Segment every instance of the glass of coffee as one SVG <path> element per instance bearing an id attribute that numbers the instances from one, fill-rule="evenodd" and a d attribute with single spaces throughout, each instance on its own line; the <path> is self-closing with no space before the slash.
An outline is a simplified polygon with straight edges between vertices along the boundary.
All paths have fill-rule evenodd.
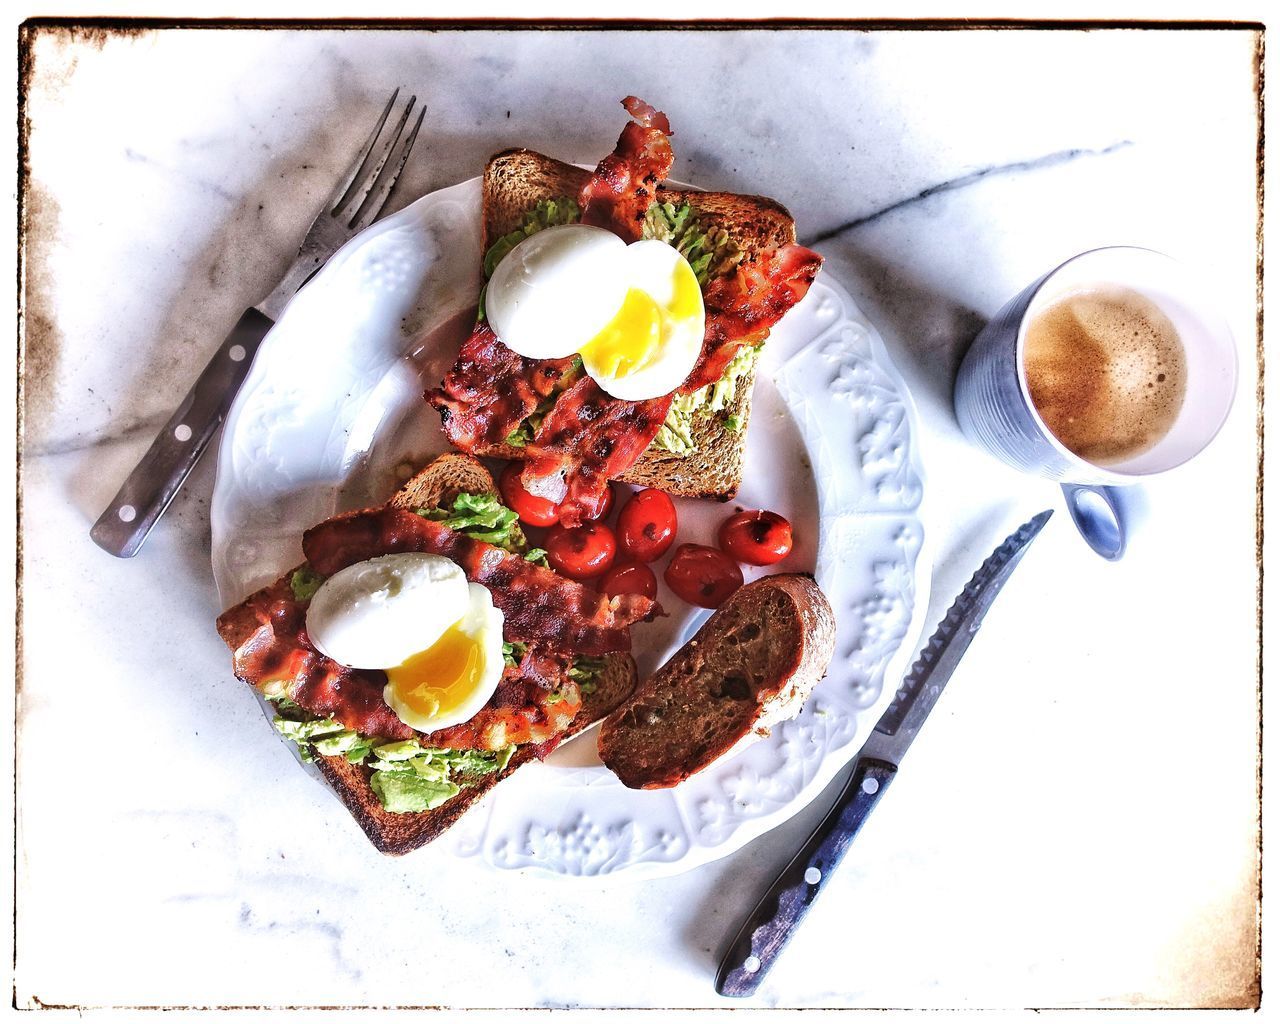
<path id="1" fill-rule="evenodd" d="M 964 434 L 1015 468 L 1055 480 L 1085 484 L 1126 484 L 1179 465 L 1203 450 L 1224 423 L 1236 390 L 1237 356 L 1232 336 L 1198 282 L 1181 264 L 1155 251 L 1133 247 L 1108 247 L 1082 253 L 1049 272 L 1007 303 L 975 340 L 962 362 L 955 389 L 955 409 Z"/>

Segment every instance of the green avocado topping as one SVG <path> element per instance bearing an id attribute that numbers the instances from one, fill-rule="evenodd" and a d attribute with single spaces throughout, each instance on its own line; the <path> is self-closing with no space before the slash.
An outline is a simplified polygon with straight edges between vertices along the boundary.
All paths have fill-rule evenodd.
<path id="1" fill-rule="evenodd" d="M 323 582 L 325 577 L 305 566 L 294 571 L 290 578 L 290 586 L 295 599 L 300 602 L 310 600 Z"/>
<path id="2" fill-rule="evenodd" d="M 518 524 L 518 515 L 491 495 L 462 493 L 456 497 L 451 508 L 413 509 L 415 513 L 425 518 L 441 522 L 450 529 L 476 539 L 505 549 L 516 554 L 524 554 L 527 547 L 526 539 Z"/>
<path id="3" fill-rule="evenodd" d="M 370 781 L 371 787 L 385 810 L 394 813 L 410 813 L 427 811 L 442 805 L 460 792 L 460 787 L 450 782 L 438 782 L 407 773 L 375 772 Z"/>
<path id="4" fill-rule="evenodd" d="M 704 291 L 709 280 L 730 273 L 742 258 L 741 252 L 725 230 L 720 228 L 706 228 L 694 214 L 688 201 L 678 205 L 664 201 L 654 201 L 646 213 L 642 231 L 642 238 L 654 238 L 672 245 L 689 263 L 700 286 Z"/>
<path id="5" fill-rule="evenodd" d="M 543 229 L 577 222 L 581 216 L 580 208 L 574 199 L 566 197 L 540 200 L 533 208 L 524 214 L 520 227 L 501 237 L 490 246 L 483 257 L 483 271 L 485 279 L 489 279 L 502 259 L 524 239 Z"/>
<path id="6" fill-rule="evenodd" d="M 343 755 L 351 764 L 368 764 L 372 772 L 370 784 L 384 807 L 395 814 L 433 809 L 482 776 L 506 767 L 515 749 L 513 745 L 497 750 L 461 750 L 423 747 L 416 739 L 386 742 L 374 737 L 363 737 L 330 718 L 309 718 L 295 705 L 285 699 L 274 702 L 284 712 L 272 718 L 276 730 L 297 745 L 302 761 L 313 761 L 316 754 L 327 756 Z"/>
<path id="7" fill-rule="evenodd" d="M 719 380 L 687 395 L 677 394 L 673 399 L 666 418 L 653 443 L 664 450 L 676 455 L 688 455 L 695 447 L 692 435 L 694 415 L 713 415 L 726 409 L 733 399 L 739 379 L 751 371 L 757 363 L 762 346 L 743 346 L 730 362 Z M 725 424 L 726 428 L 736 432 L 742 428 L 737 415 L 728 415 Z"/>
<path id="8" fill-rule="evenodd" d="M 575 658 L 567 673 L 570 679 L 577 683 L 581 694 L 585 696 L 595 692 L 597 688 L 599 678 L 603 673 L 606 667 L 606 660 L 600 657 L 580 656 Z"/>

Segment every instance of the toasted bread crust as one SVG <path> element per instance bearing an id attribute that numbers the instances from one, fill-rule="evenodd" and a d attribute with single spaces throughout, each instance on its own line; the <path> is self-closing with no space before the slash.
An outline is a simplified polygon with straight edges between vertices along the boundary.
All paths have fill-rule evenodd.
<path id="1" fill-rule="evenodd" d="M 364 765 L 353 765 L 340 755 L 317 756 L 314 763 L 376 848 L 383 853 L 396 856 L 408 853 L 432 841 L 453 825 L 497 784 L 521 767 L 538 759 L 556 746 L 590 727 L 631 693 L 636 683 L 635 663 L 629 654 L 608 655 L 608 663 L 595 692 L 584 699 L 583 706 L 570 727 L 555 744 L 527 745 L 517 748 L 506 768 L 481 778 L 435 809 L 411 813 L 392 813 L 382 807 L 370 785 L 372 770 Z"/>
<path id="2" fill-rule="evenodd" d="M 711 764 L 752 731 L 763 732 L 778 722 L 795 716 L 827 668 L 834 650 L 835 620 L 829 603 L 811 578 L 797 573 L 763 577 L 741 588 L 705 623 L 694 638 L 603 721 L 598 737 L 600 759 L 630 788 L 652 789 L 673 787 Z"/>
<path id="3" fill-rule="evenodd" d="M 503 779 L 522 766 L 548 753 L 554 746 L 590 727 L 612 710 L 634 690 L 637 675 L 634 661 L 628 653 L 607 655 L 606 666 L 592 694 L 584 696 L 583 705 L 570 728 L 552 743 L 518 747 L 505 769 L 483 777 L 440 806 L 427 812 L 395 813 L 385 810 L 368 782 L 373 772 L 367 766 L 350 764 L 343 756 L 316 756 L 314 764 L 379 852 L 402 856 L 438 837 Z M 456 453 L 443 454 L 404 484 L 387 503 L 405 508 L 428 508 L 450 504 L 458 493 L 498 495 L 497 486 L 488 470 L 472 456 Z M 217 628 L 224 641 L 235 651 L 262 627 L 246 601 L 220 615 Z M 292 573 L 286 573 L 281 582 L 286 582 Z"/>
<path id="4" fill-rule="evenodd" d="M 651 444 L 619 480 L 624 483 L 654 487 L 677 496 L 730 500 L 741 485 L 743 461 L 755 374 L 754 370 L 740 378 L 733 401 L 719 414 L 695 414 L 691 431 L 695 449 L 687 455 L 676 455 Z M 520 226 L 525 213 L 540 200 L 562 197 L 576 198 L 592 172 L 527 149 L 510 149 L 493 155 L 486 168 L 482 191 L 485 247 Z M 687 201 L 704 220 L 726 230 L 748 259 L 795 241 L 794 220 L 784 206 L 768 197 L 662 188 L 662 199 L 676 203 Z M 522 449 L 499 444 L 476 452 L 481 456 L 523 460 Z M 736 416 L 741 428 L 735 432 L 724 429 L 729 415 Z"/>

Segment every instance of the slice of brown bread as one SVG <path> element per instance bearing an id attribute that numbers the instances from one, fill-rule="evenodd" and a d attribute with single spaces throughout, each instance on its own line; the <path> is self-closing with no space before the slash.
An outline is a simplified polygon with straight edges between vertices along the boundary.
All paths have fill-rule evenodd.
<path id="1" fill-rule="evenodd" d="M 589 728 L 630 695 L 636 684 L 635 663 L 628 653 L 608 655 L 605 670 L 597 681 L 597 689 L 584 699 L 583 706 L 567 731 L 555 743 L 519 746 L 504 770 L 481 777 L 442 805 L 429 811 L 408 813 L 392 813 L 383 807 L 369 785 L 373 770 L 364 765 L 353 765 L 341 756 L 317 756 L 314 763 L 351 813 L 374 846 L 382 853 L 399 856 L 408 853 L 432 841 L 453 825 L 497 784 L 521 767 L 545 756 L 557 745 Z"/>
<path id="2" fill-rule="evenodd" d="M 602 760 L 628 788 L 652 789 L 673 787 L 712 763 L 752 731 L 765 731 L 778 722 L 795 716 L 827 668 L 834 650 L 835 620 L 828 601 L 811 577 L 797 574 L 766 576 L 742 587 L 718 609 L 691 640 L 601 723 L 597 746 Z"/>
<path id="3" fill-rule="evenodd" d="M 652 444 L 619 480 L 639 486 L 652 486 L 677 496 L 731 499 L 740 487 L 755 370 L 739 379 L 733 401 L 718 414 L 701 411 L 694 416 L 690 434 L 695 448 L 688 454 L 678 456 Z M 482 192 L 485 247 L 520 226 L 524 214 L 540 200 L 564 197 L 576 198 L 591 172 L 526 149 L 512 149 L 494 155 L 486 167 Z M 795 241 L 794 220 L 782 204 L 762 196 L 663 188 L 662 199 L 677 203 L 687 201 L 704 223 L 724 229 L 747 257 L 763 253 Z M 521 460 L 521 449 L 501 444 L 477 454 Z M 740 428 L 733 432 L 724 427 L 730 416 L 736 416 Z"/>
<path id="4" fill-rule="evenodd" d="M 462 453 L 450 452 L 439 456 L 407 481 L 392 496 L 386 504 L 402 508 L 423 508 L 450 507 L 458 495 L 464 493 L 500 497 L 497 486 L 491 473 L 476 458 Z"/>
<path id="5" fill-rule="evenodd" d="M 637 676 L 635 664 L 629 653 L 607 655 L 605 668 L 568 730 L 550 743 L 518 747 L 505 769 L 481 777 L 443 805 L 425 812 L 395 813 L 385 810 L 370 786 L 371 769 L 364 765 L 353 765 L 340 755 L 315 757 L 314 764 L 379 851 L 393 855 L 403 855 L 437 838 L 498 783 L 520 767 L 548 754 L 556 745 L 592 726 L 633 692 Z M 387 503 L 406 508 L 429 508 L 450 505 L 459 493 L 499 495 L 492 475 L 478 460 L 466 454 L 443 454 L 405 483 Z M 219 616 L 219 632 L 234 651 L 247 640 L 259 624 L 245 602 Z"/>

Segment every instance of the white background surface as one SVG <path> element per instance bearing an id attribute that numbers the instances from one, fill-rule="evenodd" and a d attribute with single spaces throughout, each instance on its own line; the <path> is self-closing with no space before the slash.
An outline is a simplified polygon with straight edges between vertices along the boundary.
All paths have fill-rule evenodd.
<path id="1" fill-rule="evenodd" d="M 23 682 L 19 702 L 17 1005 L 723 1006 L 710 987 L 718 951 L 821 812 L 821 804 L 730 858 L 681 877 L 608 892 L 493 875 L 427 850 L 399 862 L 377 856 L 333 799 L 298 771 L 228 670 L 207 563 L 211 462 L 201 467 L 136 560 L 117 563 L 91 545 L 86 531 L 240 310 L 269 286 L 383 96 L 401 82 L 427 98 L 431 135 L 406 172 L 396 203 L 475 173 L 492 150 L 526 143 L 571 160 L 594 160 L 609 149 L 622 121 L 614 99 L 633 91 L 666 110 L 676 129 L 677 175 L 708 187 L 770 193 L 792 209 L 803 240 L 957 181 L 817 245 L 887 340 L 920 405 L 936 569 L 931 623 L 993 545 L 1031 512 L 1061 503 L 1055 487 L 1021 478 L 965 444 L 949 411 L 949 385 L 964 344 L 1011 293 L 1065 256 L 1108 241 L 1149 245 L 1196 264 L 1217 289 L 1242 351 L 1241 400 L 1206 456 L 1144 488 L 1148 510 L 1125 561 L 1110 566 L 1089 553 L 1060 513 L 1012 580 L 891 791 L 753 1004 L 764 1006 L 945 1006 L 1196 1005 L 1247 1000 L 1252 975 L 1256 725 L 1254 342 L 1256 117 L 1251 36 L 1243 32 L 532 33 L 512 34 L 171 32 L 37 47 L 33 121 L 24 516 Z"/>

